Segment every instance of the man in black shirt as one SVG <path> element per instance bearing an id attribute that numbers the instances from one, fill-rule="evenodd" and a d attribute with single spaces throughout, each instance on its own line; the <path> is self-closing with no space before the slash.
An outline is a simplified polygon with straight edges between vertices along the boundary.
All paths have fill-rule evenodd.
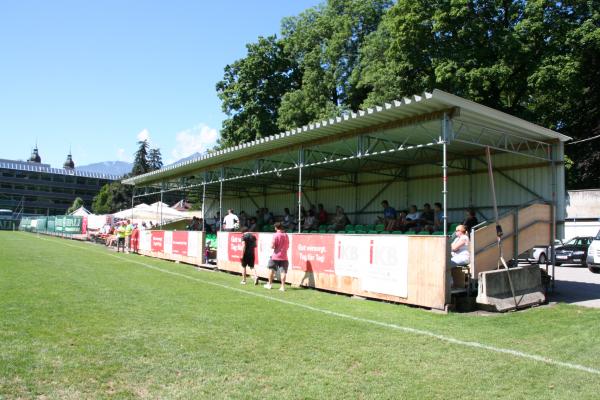
<path id="1" fill-rule="evenodd" d="M 243 227 L 242 230 L 243 234 L 241 239 L 243 244 L 243 253 L 241 261 L 242 271 L 242 278 L 241 284 L 246 284 L 246 267 L 250 268 L 253 272 L 254 280 L 254 285 L 258 285 L 258 278 L 256 270 L 254 267 L 255 263 L 255 259 L 256 237 L 252 233 L 248 232 L 247 227 Z"/>

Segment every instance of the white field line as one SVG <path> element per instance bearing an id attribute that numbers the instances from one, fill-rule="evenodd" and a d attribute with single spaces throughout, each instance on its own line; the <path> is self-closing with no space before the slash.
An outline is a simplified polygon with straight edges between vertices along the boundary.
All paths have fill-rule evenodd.
<path id="1" fill-rule="evenodd" d="M 430 337 L 442 341 L 461 346 L 485 350 L 497 353 L 510 355 L 519 358 L 525 359 L 593 374 L 600 375 L 600 370 L 593 368 L 577 364 L 555 360 L 547 357 L 523 352 L 506 348 L 497 347 L 473 341 L 466 341 L 420 329 L 363 318 L 303 304 L 237 288 L 226 285 L 197 278 L 176 272 L 164 269 L 145 263 L 94 249 L 94 252 L 100 253 L 125 261 L 164 273 L 209 285 L 260 298 L 324 314 L 367 324 L 378 326 L 422 336 Z M 66 246 L 84 250 L 89 250 L 80 246 L 73 245 L 61 240 L 60 243 Z M 40 237 L 41 240 L 52 241 L 49 239 Z"/>

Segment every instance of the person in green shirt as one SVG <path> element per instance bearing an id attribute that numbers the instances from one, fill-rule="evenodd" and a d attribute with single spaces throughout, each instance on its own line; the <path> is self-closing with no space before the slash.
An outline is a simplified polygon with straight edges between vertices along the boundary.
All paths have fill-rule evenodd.
<path id="1" fill-rule="evenodd" d="M 130 220 L 127 220 L 126 224 L 125 225 L 125 231 L 126 245 L 128 249 L 128 252 L 131 252 L 131 237 L 133 230 L 133 225 Z"/>
<path id="2" fill-rule="evenodd" d="M 117 240 L 117 252 L 119 252 L 119 248 L 121 248 L 123 253 L 124 253 L 125 246 L 126 230 L 126 222 L 122 220 L 116 230 Z"/>

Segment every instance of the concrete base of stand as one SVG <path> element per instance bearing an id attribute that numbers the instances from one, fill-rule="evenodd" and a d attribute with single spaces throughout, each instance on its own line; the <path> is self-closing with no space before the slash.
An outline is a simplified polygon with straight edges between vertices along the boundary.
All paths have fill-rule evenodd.
<path id="1" fill-rule="evenodd" d="M 541 274 L 539 266 L 535 265 L 513 268 L 507 270 L 504 269 L 484 272 L 479 274 L 478 294 L 476 301 L 483 308 L 492 309 L 496 311 L 502 312 L 535 305 L 542 304 L 545 300 L 544 294 L 541 281 Z M 510 274 L 514 288 L 516 300 L 516 305 L 511 289 L 509 281 L 508 274 Z"/>

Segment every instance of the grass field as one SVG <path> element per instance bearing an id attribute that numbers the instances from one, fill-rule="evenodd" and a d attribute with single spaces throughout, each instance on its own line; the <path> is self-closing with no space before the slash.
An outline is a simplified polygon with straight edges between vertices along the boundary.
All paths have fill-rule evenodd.
<path id="1" fill-rule="evenodd" d="M 285 293 L 240 285 L 238 276 L 132 255 L 116 254 L 100 246 L 25 233 L 0 232 L 0 399 L 27 398 L 93 399 L 100 398 L 281 398 L 347 398 L 482 399 L 499 398 L 522 399 L 543 398 L 600 399 L 600 310 L 561 305 L 486 317 L 462 314 L 441 315 L 420 309 L 371 301 L 364 301 L 311 290 L 289 288 Z"/>

